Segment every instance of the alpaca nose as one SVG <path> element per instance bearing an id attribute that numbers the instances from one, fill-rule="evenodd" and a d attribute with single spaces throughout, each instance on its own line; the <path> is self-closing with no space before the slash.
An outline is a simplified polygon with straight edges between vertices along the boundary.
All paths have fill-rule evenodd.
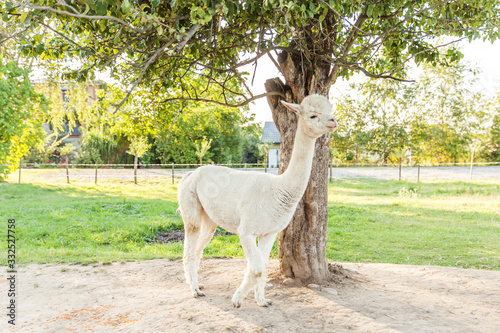
<path id="1" fill-rule="evenodd" d="M 332 124 L 327 126 L 328 127 L 330 132 L 332 132 L 336 129 L 338 125 L 336 119 L 333 117 L 329 118 L 328 121 Z"/>

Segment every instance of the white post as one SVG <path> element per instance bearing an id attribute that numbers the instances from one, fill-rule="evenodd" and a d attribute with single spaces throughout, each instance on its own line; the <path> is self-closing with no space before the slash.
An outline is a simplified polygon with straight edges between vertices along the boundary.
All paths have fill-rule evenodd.
<path id="1" fill-rule="evenodd" d="M 69 177 L 69 158 L 67 154 L 66 157 L 66 170 L 67 180 L 67 184 L 71 183 L 70 182 Z"/>
<path id="2" fill-rule="evenodd" d="M 330 173 L 329 182 L 332 183 L 332 170 L 333 172 L 332 167 L 332 163 L 333 165 L 332 161 L 329 162 L 330 166 Z"/>
<path id="3" fill-rule="evenodd" d="M 18 183 L 21 183 L 21 174 L 22 162 L 22 158 L 21 156 L 19 163 L 19 174 Z"/>
<path id="4" fill-rule="evenodd" d="M 470 171 L 470 176 L 469 180 L 472 180 L 473 171 L 473 167 L 474 155 L 475 151 L 473 148 L 471 155 Z"/>
<path id="5" fill-rule="evenodd" d="M 171 176 L 172 184 L 174 184 L 174 163 L 172 163 L 171 170 Z"/>
<path id="6" fill-rule="evenodd" d="M 137 153 L 134 157 L 134 184 L 137 184 L 137 164 L 138 160 Z"/>

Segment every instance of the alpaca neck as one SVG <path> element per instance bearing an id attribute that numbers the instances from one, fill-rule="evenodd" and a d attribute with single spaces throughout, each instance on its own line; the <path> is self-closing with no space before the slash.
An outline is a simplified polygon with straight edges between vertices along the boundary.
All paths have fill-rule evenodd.
<path id="1" fill-rule="evenodd" d="M 312 138 L 305 134 L 302 122 L 299 120 L 290 162 L 285 172 L 279 176 L 282 185 L 285 186 L 301 197 L 306 189 L 310 177 L 316 139 Z"/>

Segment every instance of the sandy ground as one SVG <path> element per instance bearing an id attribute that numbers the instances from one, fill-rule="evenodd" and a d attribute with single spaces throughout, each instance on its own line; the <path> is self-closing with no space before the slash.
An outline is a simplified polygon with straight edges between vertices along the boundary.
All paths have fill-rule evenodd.
<path id="1" fill-rule="evenodd" d="M 192 298 L 183 277 L 181 261 L 157 260 L 100 265 L 30 265 L 20 268 L 18 273 L 17 324 L 14 328 L 7 324 L 6 316 L 2 315 L 0 331 L 31 332 L 468 332 L 497 332 L 500 325 L 500 272 L 472 270 L 427 266 L 408 266 L 384 264 L 343 264 L 350 276 L 339 283 L 314 289 L 295 284 L 293 280 L 279 281 L 270 277 L 267 295 L 275 303 L 268 308 L 258 307 L 250 294 L 240 309 L 234 309 L 230 302 L 231 296 L 241 281 L 246 264 L 243 259 L 204 259 L 200 274 L 200 281 L 205 284 L 206 297 Z M 4 309 L 7 281 L 2 277 L 0 281 L 2 305 Z M 267 273 L 275 271 L 278 266 L 277 261 L 271 261 Z"/>
<path id="2" fill-rule="evenodd" d="M 402 179 L 407 180 L 428 179 L 469 180 L 470 176 L 470 167 L 464 166 L 447 166 L 445 167 L 421 167 L 419 176 L 417 167 L 403 167 L 402 172 Z M 332 168 L 332 178 L 370 178 L 386 180 L 394 179 L 398 179 L 399 175 L 399 168 L 395 167 L 340 167 L 336 168 Z M 67 181 L 66 169 L 60 168 L 58 169 L 22 169 L 21 178 L 22 182 L 38 182 Z M 98 169 L 98 180 L 112 179 L 116 179 L 133 182 L 133 169 Z M 473 169 L 473 179 L 496 179 L 500 178 L 500 165 L 494 166 L 475 166 Z M 170 169 L 138 169 L 137 174 L 138 180 L 151 180 L 161 178 L 171 179 L 172 173 Z M 70 180 L 95 182 L 95 169 L 69 169 Z M 182 176 L 190 170 L 184 169 L 174 170 L 174 177 L 178 178 Z M 16 171 L 9 176 L 9 181 L 13 182 L 17 182 L 20 174 Z M 277 174 L 279 169 L 273 168 L 266 171 L 270 173 Z M 251 169 L 257 171 L 264 172 L 264 169 Z"/>

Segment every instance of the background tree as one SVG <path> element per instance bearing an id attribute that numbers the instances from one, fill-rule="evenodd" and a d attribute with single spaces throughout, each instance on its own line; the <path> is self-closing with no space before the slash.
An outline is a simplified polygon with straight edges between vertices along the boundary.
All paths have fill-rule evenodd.
<path id="1" fill-rule="evenodd" d="M 492 120 L 492 124 L 486 140 L 485 148 L 482 152 L 486 160 L 496 162 L 500 162 L 500 92 L 497 93 L 495 109 L 494 114 L 495 114 Z"/>
<path id="2" fill-rule="evenodd" d="M 136 137 L 134 138 L 133 138 L 127 151 L 127 153 L 134 156 L 134 183 L 137 184 L 137 171 L 138 159 L 141 157 L 150 149 L 151 145 L 147 143 L 147 139 L 144 137 Z"/>
<path id="3" fill-rule="evenodd" d="M 413 106 L 412 137 L 414 152 L 418 159 L 442 163 L 448 162 L 457 163 L 465 160 L 469 153 L 469 144 L 472 139 L 484 136 L 492 115 L 491 100 L 480 93 L 474 91 L 475 74 L 476 70 L 461 63 L 457 62 L 446 66 L 424 66 L 424 71 L 419 79 L 415 90 L 418 92 L 417 101 Z"/>
<path id="4" fill-rule="evenodd" d="M 202 160 L 203 156 L 207 153 L 211 146 L 212 139 L 207 140 L 204 136 L 203 140 L 196 142 L 195 148 L 196 150 L 196 155 L 198 156 L 200 164 L 201 165 L 203 164 Z"/>
<path id="5" fill-rule="evenodd" d="M 353 156 L 352 160 L 356 162 L 372 158 L 378 159 L 374 162 L 386 163 L 393 162 L 390 158 L 395 150 L 401 149 L 408 144 L 408 128 L 412 114 L 410 109 L 415 97 L 415 87 L 405 83 L 394 81 L 369 79 L 365 82 L 349 86 L 351 91 L 337 101 L 336 110 L 341 125 L 337 133 L 333 135 L 331 146 L 337 148 L 337 153 L 345 156 Z"/>
<path id="6" fill-rule="evenodd" d="M 251 94 L 239 69 L 246 64 L 256 64 L 263 55 L 270 55 L 284 79 L 276 78 L 266 82 L 266 93 L 281 139 L 280 173 L 286 168 L 290 159 L 297 120 L 280 105 L 279 99 L 300 103 L 305 96 L 314 93 L 326 95 L 338 77 L 348 77 L 357 71 L 371 77 L 402 79 L 406 65 L 411 61 L 436 63 L 441 61 L 437 55 L 436 36 L 451 36 L 451 41 L 481 38 L 492 40 L 498 38 L 498 23 L 500 19 L 500 3 L 487 0 L 400 1 L 368 2 L 336 1 L 295 1 L 269 0 L 237 2 L 229 1 L 123 1 L 67 2 L 60 0 L 57 4 L 44 0 L 7 1 L 2 8 L 4 20 L 16 25 L 18 31 L 28 28 L 34 34 L 38 28 L 37 38 L 19 39 L 24 56 L 60 58 L 64 55 L 81 59 L 82 66 L 68 73 L 68 77 L 85 78 L 96 69 L 109 68 L 111 74 L 125 73 L 130 86 L 127 95 L 142 82 L 146 85 L 159 84 L 166 88 L 182 87 L 183 96 L 175 95 L 164 100 L 210 100 L 215 103 L 238 106 L 260 97 Z M 312 176 L 308 188 L 289 227 L 279 235 L 280 269 L 284 275 L 305 279 L 323 280 L 329 275 L 326 259 L 327 185 L 329 135 L 317 140 Z M 189 71 L 205 78 L 209 85 L 218 87 L 223 92 L 215 97 L 205 95 L 206 90 L 191 86 L 184 78 Z M 458 58 L 459 52 L 452 49 L 447 55 L 448 59 Z M 231 88 L 238 84 L 245 89 L 237 90 Z M 124 105 L 124 99 L 116 107 Z"/>
<path id="7" fill-rule="evenodd" d="M 416 82 L 411 84 L 402 82 L 370 79 L 363 83 L 352 85 L 349 93 L 338 100 L 337 109 L 341 125 L 338 131 L 332 138 L 331 146 L 341 148 L 348 153 L 357 154 L 361 152 L 366 159 L 375 158 L 380 162 L 397 162 L 394 152 L 410 148 L 413 156 L 413 160 L 422 163 L 450 163 L 463 162 L 469 159 L 470 155 L 469 145 L 472 140 L 478 140 L 483 147 L 487 144 L 496 112 L 493 99 L 474 91 L 475 80 L 473 74 L 476 70 L 457 62 L 446 66 L 426 66 Z"/>
<path id="8" fill-rule="evenodd" d="M 248 123 L 244 126 L 240 126 L 241 132 L 240 136 L 241 140 L 242 153 L 241 162 L 243 163 L 256 164 L 262 161 L 263 157 L 259 149 L 260 144 L 260 140 L 262 133 L 262 128 L 260 124 L 256 123 Z M 252 121 L 253 117 L 248 119 L 248 121 Z"/>
<path id="9" fill-rule="evenodd" d="M 17 67 L 13 61 L 3 65 L 0 58 L 0 179 L 18 167 L 20 159 L 27 154 L 31 145 L 39 144 L 43 143 L 44 133 L 42 125 L 47 105 L 45 98 L 41 95 L 36 93 L 30 82 L 28 76 L 29 70 Z"/>
<path id="10" fill-rule="evenodd" d="M 69 154 L 74 151 L 75 147 L 71 144 L 67 143 L 59 149 L 59 154 L 60 152 L 61 157 L 65 158 L 65 165 L 67 180 L 68 185 L 70 181 L 69 178 Z"/>

